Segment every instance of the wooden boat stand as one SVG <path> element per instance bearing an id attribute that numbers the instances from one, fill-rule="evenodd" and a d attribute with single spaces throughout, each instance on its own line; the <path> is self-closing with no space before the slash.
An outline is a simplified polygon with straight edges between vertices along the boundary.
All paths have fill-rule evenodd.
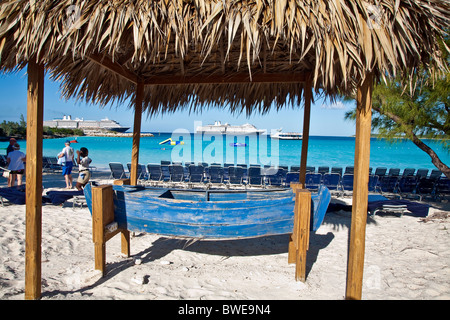
<path id="1" fill-rule="evenodd" d="M 101 271 L 104 277 L 106 274 L 106 242 L 118 234 L 121 233 L 121 252 L 128 257 L 130 256 L 130 230 L 119 229 L 114 219 L 113 186 L 111 185 L 92 186 L 92 203 L 93 239 L 95 250 L 95 269 Z M 306 254 L 309 244 L 310 217 L 311 207 L 311 192 L 306 189 L 302 189 L 302 184 L 291 184 L 295 194 L 294 219 L 294 228 L 289 243 L 288 263 L 296 263 L 295 281 L 306 281 Z M 121 185 L 129 181 L 119 180 L 114 183 Z"/>
<path id="2" fill-rule="evenodd" d="M 294 219 L 294 225 L 293 232 L 290 236 L 289 242 L 288 263 L 295 263 L 296 267 L 295 272 L 295 280 L 305 282 L 306 280 L 306 255 L 309 247 L 311 204 L 311 192 L 307 189 L 303 189 L 303 184 L 290 184 L 295 194 Z"/>
<path id="3" fill-rule="evenodd" d="M 114 222 L 114 214 L 113 189 L 112 185 L 103 185 L 92 188 L 92 203 L 93 239 L 95 250 L 95 269 L 101 271 L 104 277 L 106 273 L 106 242 L 119 233 L 121 233 L 121 250 L 128 258 L 130 255 L 130 231 L 117 228 L 117 222 Z"/>

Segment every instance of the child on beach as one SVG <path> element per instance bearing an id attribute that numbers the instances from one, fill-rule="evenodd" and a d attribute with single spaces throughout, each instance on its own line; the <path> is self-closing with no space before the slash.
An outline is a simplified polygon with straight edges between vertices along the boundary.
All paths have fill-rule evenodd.
<path id="1" fill-rule="evenodd" d="M 24 172 L 25 167 L 24 166 L 24 161 L 26 161 L 26 155 L 20 151 L 20 146 L 17 142 L 13 146 L 14 150 L 8 153 L 7 158 L 7 164 L 10 171 L 10 176 L 8 180 L 8 187 L 14 187 L 15 182 L 17 176 L 17 185 L 20 186 L 22 185 L 22 179 Z"/>
<path id="2" fill-rule="evenodd" d="M 77 150 L 77 162 L 79 166 L 79 174 L 76 185 L 77 190 L 81 191 L 83 186 L 84 187 L 88 182 L 90 178 L 90 175 L 89 166 L 92 161 L 88 156 L 88 149 L 83 147 L 79 149 L 81 150 Z"/>
<path id="3" fill-rule="evenodd" d="M 62 175 L 65 177 L 66 187 L 68 189 L 72 189 L 72 185 L 73 179 L 71 174 L 73 165 L 74 157 L 74 151 L 72 147 L 70 147 L 70 142 L 71 141 L 67 140 L 65 142 L 65 146 L 61 152 L 58 156 L 58 158 L 66 157 L 65 158 L 65 160 L 62 171 Z"/>

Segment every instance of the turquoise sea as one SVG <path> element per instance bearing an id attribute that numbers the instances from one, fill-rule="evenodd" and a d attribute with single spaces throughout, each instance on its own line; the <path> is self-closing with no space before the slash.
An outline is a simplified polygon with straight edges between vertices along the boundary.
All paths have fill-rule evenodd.
<path id="1" fill-rule="evenodd" d="M 176 162 L 194 162 L 248 164 L 299 166 L 302 140 L 273 140 L 265 135 L 257 136 L 221 136 L 194 134 L 187 132 L 155 133 L 155 137 L 141 137 L 139 163 L 145 164 L 152 163 L 158 163 L 162 160 L 170 160 Z M 408 140 L 392 143 L 372 137 L 371 142 L 370 166 L 374 168 L 383 166 L 389 168 L 393 167 L 403 169 L 408 167 L 419 168 L 435 169 L 429 156 Z M 355 138 L 350 137 L 311 136 L 309 141 L 308 156 L 308 166 L 337 166 L 344 167 L 353 165 L 354 159 Z M 89 155 L 93 161 L 92 165 L 100 169 L 108 169 L 108 162 L 121 162 L 124 166 L 131 161 L 132 138 L 118 137 L 90 137 L 85 136 L 76 138 L 78 142 L 71 145 L 75 150 L 85 147 L 89 149 Z M 65 139 L 45 139 L 43 143 L 43 155 L 48 156 L 55 156 L 63 149 Z M 425 142 L 435 150 L 444 163 L 450 164 L 450 155 L 438 142 L 429 140 Z M 172 146 L 158 144 L 169 138 L 180 141 L 185 141 L 183 145 Z M 22 151 L 26 152 L 26 141 L 18 141 Z M 245 143 L 246 146 L 234 147 L 230 143 Z M 0 142 L 0 148 L 6 148 L 9 142 Z"/>

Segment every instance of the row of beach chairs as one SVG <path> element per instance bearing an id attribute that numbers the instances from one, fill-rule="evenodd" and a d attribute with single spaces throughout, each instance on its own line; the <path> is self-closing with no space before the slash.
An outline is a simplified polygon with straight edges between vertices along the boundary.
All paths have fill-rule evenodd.
<path id="1" fill-rule="evenodd" d="M 149 164 L 145 165 L 139 164 L 138 171 L 138 179 L 141 184 L 160 185 L 166 183 L 174 185 L 216 186 L 269 187 L 289 187 L 291 183 L 299 182 L 299 167 L 293 166 L 289 169 L 285 166 L 273 167 L 254 165 L 215 164 L 199 163 L 186 163 L 183 167 L 182 163 L 173 163 L 169 161 L 161 161 L 161 164 Z M 421 199 L 428 197 L 435 199 L 442 198 L 449 194 L 449 182 L 439 170 L 432 170 L 430 174 L 428 169 L 419 169 L 407 168 L 401 173 L 400 169 L 379 167 L 374 170 L 370 167 L 369 178 L 369 192 L 374 192 L 386 195 L 395 195 L 401 198 L 412 197 L 417 197 Z M 306 189 L 317 190 L 323 183 L 331 192 L 341 196 L 353 191 L 353 167 L 340 168 L 336 167 L 318 167 L 317 171 L 312 167 L 307 167 L 306 180 Z M 127 173 L 121 163 L 110 163 L 111 178 L 117 179 L 128 178 Z M 127 164 L 129 173 L 131 165 Z"/>

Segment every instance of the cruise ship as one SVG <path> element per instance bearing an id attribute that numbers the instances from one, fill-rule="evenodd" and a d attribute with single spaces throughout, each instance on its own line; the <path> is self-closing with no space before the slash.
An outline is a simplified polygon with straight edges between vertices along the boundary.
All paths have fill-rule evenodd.
<path id="1" fill-rule="evenodd" d="M 281 131 L 283 130 L 279 129 L 273 134 L 271 134 L 271 138 L 275 139 L 286 140 L 301 140 L 302 138 L 302 134 L 297 132 L 283 132 Z"/>
<path id="2" fill-rule="evenodd" d="M 196 129 L 196 133 L 213 134 L 243 135 L 250 134 L 262 134 L 266 132 L 266 130 L 257 129 L 254 125 L 250 124 L 249 123 L 237 126 L 234 126 L 227 123 L 223 124 L 219 121 L 215 121 L 215 123 L 213 124 L 202 126 L 198 126 Z"/>
<path id="3" fill-rule="evenodd" d="M 57 119 L 44 121 L 43 126 L 46 126 L 56 128 L 79 129 L 86 130 L 106 130 L 118 132 L 124 132 L 131 128 L 129 127 L 124 127 L 120 125 L 117 121 L 106 118 L 101 120 L 86 120 L 77 118 L 73 119 L 70 115 L 66 116 L 66 115 L 61 119 Z"/>

